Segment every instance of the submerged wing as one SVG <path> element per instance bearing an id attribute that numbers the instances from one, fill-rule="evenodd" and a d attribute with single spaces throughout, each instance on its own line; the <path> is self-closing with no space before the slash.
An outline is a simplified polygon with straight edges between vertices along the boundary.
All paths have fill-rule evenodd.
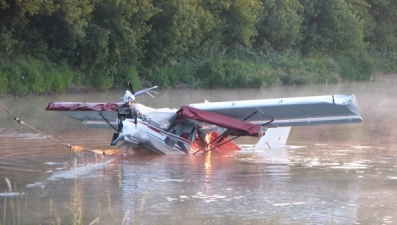
<path id="1" fill-rule="evenodd" d="M 275 120 L 266 126 L 270 127 L 301 126 L 327 124 L 350 123 L 357 123 L 363 121 L 359 114 L 358 105 L 357 101 L 354 95 L 350 94 L 343 95 L 334 95 L 320 96 L 300 97 L 288 98 L 268 99 L 256 100 L 236 101 L 218 102 L 191 104 L 189 106 L 197 109 L 214 112 L 226 116 L 241 120 L 244 120 L 256 124 L 263 124 L 273 119 Z"/>

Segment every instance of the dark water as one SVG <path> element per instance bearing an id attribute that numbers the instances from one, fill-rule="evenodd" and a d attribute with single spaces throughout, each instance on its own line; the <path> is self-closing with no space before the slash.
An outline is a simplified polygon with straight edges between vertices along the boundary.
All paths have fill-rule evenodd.
<path id="1" fill-rule="evenodd" d="M 91 153 L 71 153 L 62 145 L 30 129 L 15 122 L 9 114 L 0 108 L 0 224 L 112 224 L 397 224 L 397 114 L 396 98 L 397 76 L 377 76 L 375 82 L 241 90 L 161 90 L 157 98 L 143 97 L 138 99 L 141 103 L 155 107 L 175 107 L 192 102 L 252 99 L 350 93 L 356 94 L 364 123 L 358 124 L 292 128 L 288 143 L 288 148 L 263 152 L 253 152 L 252 147 L 256 140 L 251 138 L 242 138 L 237 142 L 245 148 L 241 152 L 225 155 L 216 154 L 179 156 L 149 156 L 137 155 L 121 157 L 109 156 L 97 156 Z M 108 149 L 112 131 L 86 129 L 78 122 L 56 113 L 43 111 L 49 101 L 115 101 L 125 93 L 117 92 L 33 97 L 14 99 L 1 99 L 0 103 L 33 127 L 63 142 L 95 149 Z"/>

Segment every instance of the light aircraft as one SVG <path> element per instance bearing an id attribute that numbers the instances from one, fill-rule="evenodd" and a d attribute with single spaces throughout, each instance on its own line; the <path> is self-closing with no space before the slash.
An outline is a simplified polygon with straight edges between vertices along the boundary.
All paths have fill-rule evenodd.
<path id="1" fill-rule="evenodd" d="M 119 148 L 136 152 L 153 152 L 161 154 L 190 154 L 205 153 L 210 151 L 223 152 L 240 150 L 239 146 L 232 141 L 241 136 L 253 136 L 259 139 L 254 149 L 263 148 L 277 148 L 285 146 L 291 126 L 309 126 L 327 124 L 360 123 L 362 119 L 359 114 L 358 104 L 354 95 L 350 94 L 268 99 L 218 102 L 209 102 L 190 104 L 182 106 L 178 109 L 172 108 L 152 108 L 135 102 L 135 97 L 145 94 L 154 95 L 150 94 L 157 86 L 134 92 L 131 83 L 129 83 L 130 90 L 126 90 L 123 102 L 108 102 L 104 103 L 86 102 L 50 102 L 45 110 L 57 111 L 75 119 L 82 121 L 83 125 L 89 128 L 108 128 L 116 130 L 111 141 L 111 145 L 119 144 Z"/>

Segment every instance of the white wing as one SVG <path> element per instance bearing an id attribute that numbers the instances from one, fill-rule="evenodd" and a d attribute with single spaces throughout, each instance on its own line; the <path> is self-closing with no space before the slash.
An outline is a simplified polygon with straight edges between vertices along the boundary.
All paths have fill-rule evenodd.
<path id="1" fill-rule="evenodd" d="M 273 99 L 250 100 L 240 101 L 214 102 L 191 104 L 189 106 L 203 110 L 211 111 L 216 113 L 257 124 L 263 124 L 273 119 L 275 120 L 266 126 L 270 127 L 301 126 L 327 124 L 350 123 L 358 123 L 363 121 L 359 114 L 358 104 L 354 95 L 350 94 L 343 95 L 314 96 L 306 97 L 283 98 Z"/>

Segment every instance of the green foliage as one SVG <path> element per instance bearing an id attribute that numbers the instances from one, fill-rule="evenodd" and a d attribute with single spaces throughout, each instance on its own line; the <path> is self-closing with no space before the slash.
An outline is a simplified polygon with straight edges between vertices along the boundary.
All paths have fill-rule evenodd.
<path id="1" fill-rule="evenodd" d="M 18 56 L 27 52 L 35 51 L 29 47 L 33 46 L 30 39 L 32 27 L 38 24 L 31 24 L 29 20 L 35 20 L 35 18 L 43 16 L 48 16 L 55 12 L 58 8 L 58 4 L 54 3 L 53 0 L 44 1 L 42 0 L 32 0 L 30 1 L 6 1 L 2 3 L 3 6 L 0 5 L 0 52 L 4 53 L 8 56 Z"/>
<path id="2" fill-rule="evenodd" d="M 0 42 L 0 48 L 5 55 L 11 56 L 16 52 L 14 52 L 17 47 L 19 43 L 19 41 L 14 38 L 12 34 L 13 34 L 13 30 L 7 29 L 6 27 L 2 27 L 0 33 L 1 31 Z"/>
<path id="3" fill-rule="evenodd" d="M 31 92 L 36 93 L 42 93 L 46 91 L 46 87 L 44 84 L 44 79 L 40 71 L 44 71 L 42 63 L 36 60 L 27 60 L 21 59 L 18 61 L 18 65 L 21 70 L 22 74 L 22 79 L 26 81 L 29 85 L 28 87 Z"/>
<path id="4" fill-rule="evenodd" d="M 94 87 L 100 90 L 108 90 L 112 87 L 113 83 L 113 77 L 109 75 L 106 71 L 96 71 L 96 72 L 90 79 L 90 80 Z"/>
<path id="5" fill-rule="evenodd" d="M 372 56 L 373 54 L 376 59 L 376 63 L 377 71 L 382 72 L 390 73 L 395 72 L 397 71 L 397 53 L 393 52 L 375 52 L 371 54 Z"/>
<path id="6" fill-rule="evenodd" d="M 275 82 L 269 69 L 266 64 L 261 64 L 233 59 L 228 59 L 217 57 L 200 60 L 186 61 L 167 67 L 158 67 L 150 72 L 150 76 L 146 77 L 153 83 L 165 82 L 169 86 L 183 86 L 209 88 L 251 88 L 260 87 L 263 85 L 270 85 L 275 83 Z"/>
<path id="7" fill-rule="evenodd" d="M 284 84 L 334 83 L 343 80 L 367 80 L 376 69 L 388 72 L 397 71 L 395 52 L 397 48 L 397 5 L 394 0 L 245 0 L 80 0 L 42 0 L 20 1 L 0 0 L 0 94 L 26 95 L 32 93 L 63 92 L 72 84 L 93 87 L 103 90 L 123 86 L 129 79 L 136 85 L 147 82 L 163 86 L 220 87 L 232 88 L 239 87 L 257 87 Z"/>
<path id="8" fill-rule="evenodd" d="M 273 68 L 278 71 L 280 79 L 282 84 L 287 85 L 319 84 L 320 83 L 337 83 L 341 81 L 341 79 L 337 73 L 337 69 L 336 64 L 331 58 L 321 57 L 301 57 L 297 52 L 283 55 L 275 55 L 271 62 Z"/>
<path id="9" fill-rule="evenodd" d="M 374 57 L 369 54 L 365 52 L 359 52 L 348 55 L 339 57 L 337 60 L 338 62 L 338 71 L 343 80 L 352 81 L 366 81 L 370 79 L 372 75 L 374 75 L 376 71 L 376 61 L 375 57 Z"/>
<path id="10" fill-rule="evenodd" d="M 247 0 L 243 1 L 229 0 L 223 0 L 223 7 L 221 16 L 226 19 L 225 26 L 225 30 L 226 44 L 232 46 L 230 47 L 239 46 L 246 47 L 250 48 L 255 38 L 258 34 L 256 27 L 255 27 L 259 21 L 261 16 L 263 12 L 263 8 L 262 4 L 260 0 Z"/>
<path id="11" fill-rule="evenodd" d="M 3 76 L 5 76 L 8 81 L 8 85 L 6 91 L 6 93 L 13 94 L 13 95 L 22 96 L 28 94 L 29 91 L 28 84 L 26 81 L 20 68 L 17 64 L 8 62 L 4 62 L 3 61 L 1 71 L 2 69 Z"/>
<path id="12" fill-rule="evenodd" d="M 16 7 L 20 15 L 27 15 L 46 14 L 50 14 L 57 8 L 57 4 L 54 3 L 53 0 L 45 0 L 47 1 L 39 0 L 31 0 L 29 1 L 23 1 L 25 2 L 20 1 L 16 1 Z M 14 4 L 9 4 L 13 7 Z"/>
<path id="13" fill-rule="evenodd" d="M 362 50 L 366 47 L 366 43 L 364 41 L 364 36 L 367 32 L 368 27 L 366 27 L 367 21 L 362 19 L 362 10 L 356 10 L 352 5 L 351 1 L 345 0 L 335 0 L 331 1 L 327 0 L 300 0 L 305 10 L 303 16 L 304 20 L 302 34 L 304 35 L 301 46 L 302 51 L 305 53 L 319 52 L 323 54 L 334 54 L 341 55 L 349 53 L 353 51 Z"/>
<path id="14" fill-rule="evenodd" d="M 9 94 L 21 96 L 26 95 L 31 93 L 38 94 L 49 92 L 62 92 L 68 89 L 73 77 L 73 71 L 65 64 L 57 65 L 29 58 L 26 59 L 22 58 L 3 62 L 0 66 L 0 81 L 2 81 L 0 87 L 0 93 L 5 94 Z"/>
<path id="15" fill-rule="evenodd" d="M 397 50 L 397 5 L 395 0 L 367 0 L 368 4 L 372 7 L 369 8 L 370 17 L 375 21 L 375 25 L 371 34 L 368 39 L 372 47 L 378 51 L 384 52 Z"/>
<path id="16" fill-rule="evenodd" d="M 147 36 L 148 42 L 146 46 L 147 51 L 146 56 L 150 65 L 157 64 L 169 64 L 174 62 L 180 58 L 196 56 L 199 54 L 207 54 L 212 48 L 214 44 L 218 46 L 220 41 L 216 38 L 220 35 L 213 31 L 218 29 L 220 24 L 218 19 L 201 5 L 199 0 L 170 0 L 166 1 L 162 0 L 154 0 L 153 4 L 161 10 L 149 20 L 153 28 Z"/>
<path id="17" fill-rule="evenodd" d="M 138 60 L 143 57 L 144 51 L 143 47 L 147 41 L 143 38 L 149 31 L 151 26 L 146 22 L 159 10 L 152 5 L 151 0 L 122 0 L 118 1 L 106 0 L 98 2 L 95 6 L 95 10 L 92 14 L 93 16 L 92 23 L 88 26 L 87 37 L 82 44 L 83 52 L 81 56 L 81 67 L 90 70 L 107 70 L 111 73 L 115 73 L 121 66 L 138 65 Z"/>
<path id="18" fill-rule="evenodd" d="M 170 68 L 166 66 L 154 66 L 149 69 L 145 70 L 145 74 L 144 79 L 149 82 L 150 82 L 151 85 L 154 85 L 161 84 L 161 86 L 168 87 L 172 85 L 171 80 L 169 74 Z"/>
<path id="19" fill-rule="evenodd" d="M 47 89 L 47 90 L 61 93 L 67 90 L 72 82 L 74 74 L 70 67 L 66 64 L 64 63 L 59 64 L 61 65 L 47 65 L 46 70 L 43 75 L 46 81 Z"/>
<path id="20" fill-rule="evenodd" d="M 197 68 L 201 61 L 197 60 L 193 60 L 187 61 L 189 60 L 185 60 L 180 63 L 172 65 L 171 69 L 170 74 L 172 74 L 173 79 L 172 80 L 174 81 L 173 85 L 176 86 L 182 86 L 186 84 L 187 84 L 192 87 L 197 87 L 198 83 L 195 77 L 195 75 Z"/>
<path id="21" fill-rule="evenodd" d="M 81 70 L 85 71 L 87 77 L 91 76 L 93 72 L 97 70 L 102 71 L 106 69 L 106 60 L 109 56 L 109 41 L 110 31 L 106 30 L 95 24 L 91 24 L 87 29 L 88 31 L 87 36 L 88 42 L 84 43 L 82 47 L 83 51 L 76 58 L 79 60 L 76 63 Z"/>
<path id="22" fill-rule="evenodd" d="M 8 85 L 8 81 L 6 76 L 1 70 L 0 72 L 0 96 L 5 95 L 7 93 Z"/>
<path id="23" fill-rule="evenodd" d="M 259 34 L 256 40 L 256 46 L 265 51 L 274 50 L 280 52 L 291 49 L 298 44 L 302 37 L 301 33 L 302 15 L 303 8 L 299 1 L 289 1 L 267 0 L 261 0 L 264 7 L 265 13 L 262 14 L 263 17 L 257 25 L 257 29 Z"/>
<path id="24" fill-rule="evenodd" d="M 141 88 L 141 84 L 140 80 L 138 76 L 138 73 L 135 67 L 131 66 L 128 66 L 124 67 L 118 71 L 116 73 L 114 76 L 114 83 L 113 87 L 118 88 L 116 89 L 125 88 L 127 83 L 130 81 L 133 86 L 135 89 L 139 89 Z"/>

